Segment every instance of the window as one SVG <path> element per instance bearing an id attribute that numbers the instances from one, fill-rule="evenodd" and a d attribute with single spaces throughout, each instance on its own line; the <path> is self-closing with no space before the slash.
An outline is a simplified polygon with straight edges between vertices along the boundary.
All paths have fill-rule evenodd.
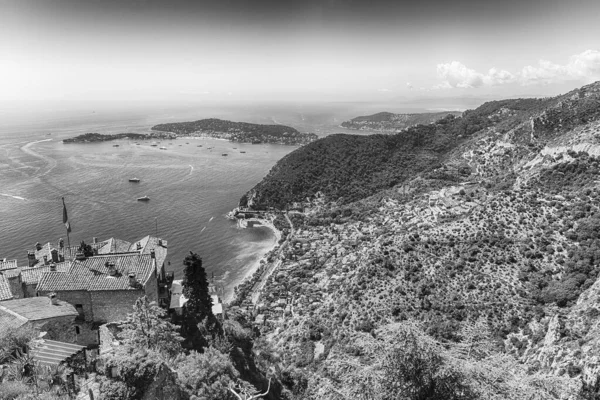
<path id="1" fill-rule="evenodd" d="M 83 305 L 81 304 L 76 304 L 75 307 L 76 311 L 79 313 L 80 317 L 83 317 L 84 315 Z"/>
<path id="2" fill-rule="evenodd" d="M 75 326 L 75 331 L 78 336 L 80 333 L 80 328 L 79 326 Z"/>

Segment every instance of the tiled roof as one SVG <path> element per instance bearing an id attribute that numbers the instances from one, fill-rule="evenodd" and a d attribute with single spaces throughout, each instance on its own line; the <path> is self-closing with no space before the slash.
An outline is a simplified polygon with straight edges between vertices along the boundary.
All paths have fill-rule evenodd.
<path id="1" fill-rule="evenodd" d="M 131 243 L 123 240 L 114 238 L 109 239 L 92 245 L 96 248 L 99 255 L 105 254 L 109 254 L 120 253 L 128 252 L 131 246 Z"/>
<path id="2" fill-rule="evenodd" d="M 12 269 L 16 269 L 18 267 L 17 264 L 17 260 L 10 260 L 2 259 L 4 260 L 0 260 L 0 271 Z"/>
<path id="3" fill-rule="evenodd" d="M 30 355 L 32 356 L 33 360 L 42 365 L 52 366 L 53 365 L 58 365 L 64 361 L 85 349 L 84 346 L 50 340 L 43 340 L 38 345 L 31 350 Z"/>
<path id="4" fill-rule="evenodd" d="M 41 278 L 43 274 L 50 271 L 50 265 L 41 265 L 39 264 L 35 266 L 30 268 L 23 268 L 21 271 L 22 282 L 29 285 L 37 284 Z M 64 262 L 55 264 L 57 271 L 65 272 L 69 270 L 71 261 Z"/>
<path id="5" fill-rule="evenodd" d="M 128 273 L 135 272 L 137 281 L 141 284 L 145 284 L 155 270 L 155 265 L 150 255 L 142 255 L 138 253 L 127 253 L 115 255 L 102 255 L 91 257 L 79 262 L 74 262 L 68 272 L 49 272 L 44 274 L 38 285 L 37 290 L 42 292 L 80 290 L 93 291 L 116 290 L 138 290 L 138 288 L 130 286 Z M 113 277 L 109 273 L 106 263 L 114 263 L 117 272 Z"/>
<path id="6" fill-rule="evenodd" d="M 0 301 L 12 299 L 13 297 L 7 278 L 2 274 L 0 274 Z"/>
<path id="7" fill-rule="evenodd" d="M 157 264 L 160 268 L 163 265 L 167 257 L 167 252 L 168 244 L 166 240 L 151 236 L 147 236 L 131 244 L 130 251 L 137 251 L 141 254 L 150 254 L 150 250 L 154 250 L 156 256 Z M 137 249 L 137 244 L 140 244 L 141 249 Z M 159 240 L 161 244 L 159 246 Z"/>
<path id="8" fill-rule="evenodd" d="M 79 314 L 72 305 L 66 302 L 58 300 L 55 306 L 48 297 L 34 297 L 5 301 L 0 303 L 0 322 L 7 322 L 14 326 L 15 325 L 19 326 L 28 321 L 36 321 L 59 317 L 70 316 L 77 317 Z"/>

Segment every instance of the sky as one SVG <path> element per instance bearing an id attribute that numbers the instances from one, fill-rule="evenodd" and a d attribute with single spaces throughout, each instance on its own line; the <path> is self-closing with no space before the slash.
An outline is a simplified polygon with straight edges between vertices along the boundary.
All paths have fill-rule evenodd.
<path id="1" fill-rule="evenodd" d="M 367 101 L 473 97 L 492 98 L 556 95 L 600 79 L 600 1 L 596 0 L 421 0 L 417 1 L 389 0 L 199 0 L 195 1 L 91 0 L 0 0 L 0 108 L 21 107 L 43 103 L 84 104 L 88 102 L 176 102 L 229 100 L 244 101 Z"/>

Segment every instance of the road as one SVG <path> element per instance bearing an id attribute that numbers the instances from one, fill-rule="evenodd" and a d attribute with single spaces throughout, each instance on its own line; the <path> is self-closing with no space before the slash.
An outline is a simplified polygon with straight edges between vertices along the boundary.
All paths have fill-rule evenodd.
<path id="1" fill-rule="evenodd" d="M 275 257 L 276 259 L 275 261 L 268 264 L 263 273 L 260 280 L 255 284 L 251 292 L 251 297 L 253 305 L 259 304 L 260 297 L 268 279 L 274 271 L 278 269 L 282 262 L 281 257 L 282 253 L 289 244 L 295 233 L 294 227 L 286 212 L 284 215 L 290 227 L 290 232 L 284 242 L 280 247 Z"/>

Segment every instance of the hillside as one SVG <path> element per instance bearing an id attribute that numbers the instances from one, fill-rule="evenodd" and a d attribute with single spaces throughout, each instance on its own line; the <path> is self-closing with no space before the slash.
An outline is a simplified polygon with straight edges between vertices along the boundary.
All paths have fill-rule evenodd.
<path id="1" fill-rule="evenodd" d="M 267 125 L 238 122 L 216 119 L 212 118 L 188 122 L 171 123 L 155 125 L 151 129 L 155 131 L 171 132 L 179 136 L 204 136 L 225 139 L 235 142 L 256 143 L 271 143 L 291 145 L 299 145 L 309 143 L 317 139 L 317 135 L 312 133 L 301 133 L 292 127 L 281 125 Z"/>
<path id="2" fill-rule="evenodd" d="M 449 115 L 461 116 L 462 112 L 450 111 L 442 111 L 444 112 L 426 113 L 419 113 L 399 114 L 387 112 L 382 112 L 367 116 L 361 116 L 354 118 L 349 121 L 344 121 L 341 126 L 348 129 L 388 132 L 397 132 L 412 126 L 421 124 L 424 125 L 432 123 Z"/>
<path id="3" fill-rule="evenodd" d="M 304 203 L 288 214 L 294 226 L 280 266 L 268 277 L 255 312 L 267 321 L 261 329 L 264 345 L 279 355 L 280 367 L 293 377 L 286 387 L 303 399 L 358 398 L 369 388 L 381 399 L 393 362 L 413 360 L 406 339 L 417 335 L 417 349 L 434 348 L 440 362 L 477 396 L 452 398 L 543 399 L 574 398 L 575 392 L 589 396 L 597 395 L 600 374 L 598 360 L 600 314 L 598 310 L 600 253 L 600 82 L 554 98 L 495 101 L 464 113 L 461 118 L 447 118 L 433 125 L 412 127 L 396 135 L 355 136 L 337 135 L 316 141 L 289 154 L 276 165 L 266 178 L 241 199 L 252 207 L 284 207 L 291 202 Z"/>
<path id="4" fill-rule="evenodd" d="M 108 141 L 123 139 L 141 140 L 161 138 L 168 138 L 166 139 L 174 138 L 175 135 L 161 132 L 155 132 L 150 134 L 136 133 L 129 133 L 107 134 L 91 133 L 87 133 L 63 140 L 64 143 L 88 143 Z"/>

